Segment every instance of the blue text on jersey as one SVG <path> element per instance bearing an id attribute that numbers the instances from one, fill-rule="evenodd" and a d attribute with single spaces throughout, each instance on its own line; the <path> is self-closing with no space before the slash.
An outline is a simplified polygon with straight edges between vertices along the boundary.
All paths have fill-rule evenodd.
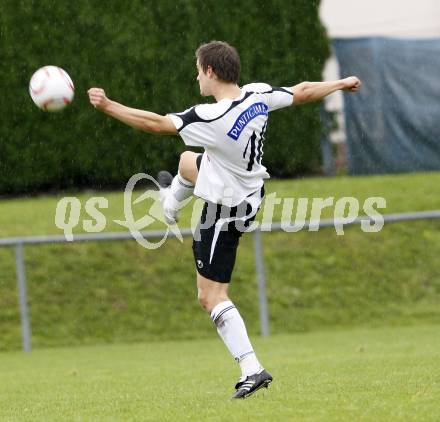
<path id="1" fill-rule="evenodd" d="M 268 115 L 268 106 L 261 102 L 253 104 L 240 114 L 230 131 L 226 134 L 234 140 L 238 140 L 241 133 L 248 123 L 255 118 L 260 115 Z"/>

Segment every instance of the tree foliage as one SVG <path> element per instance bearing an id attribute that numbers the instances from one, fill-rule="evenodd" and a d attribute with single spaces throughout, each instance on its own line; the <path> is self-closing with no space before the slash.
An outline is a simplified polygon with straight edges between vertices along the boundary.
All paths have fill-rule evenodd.
<path id="1" fill-rule="evenodd" d="M 92 86 L 102 86 L 111 98 L 130 106 L 162 113 L 182 111 L 190 106 L 207 100 L 199 97 L 194 52 L 200 43 L 212 40 L 225 40 L 237 47 L 242 59 L 242 84 L 261 81 L 277 86 L 289 86 L 304 80 L 319 80 L 328 51 L 327 39 L 318 18 L 318 1 L 304 0 L 244 0 L 240 2 L 218 1 L 175 0 L 115 2 L 92 2 L 85 0 L 61 2 L 55 0 L 23 1 L 4 0 L 0 4 L 0 82 L 2 86 L 0 140 L 0 193 L 30 193 L 46 190 L 88 187 L 122 187 L 133 173 L 144 171 L 154 175 L 161 168 L 176 169 L 179 155 L 185 148 L 179 137 L 159 137 L 132 130 L 124 125 L 97 112 L 88 104 L 87 89 Z M 266 138 L 264 163 L 275 176 L 291 176 L 315 170 L 319 162 L 320 130 L 318 104 L 291 110 L 283 110 L 272 116 Z M 76 89 L 74 103 L 60 114 L 43 113 L 33 105 L 28 93 L 29 78 L 37 68 L 50 64 L 60 66 L 68 72 L 74 81 Z"/>

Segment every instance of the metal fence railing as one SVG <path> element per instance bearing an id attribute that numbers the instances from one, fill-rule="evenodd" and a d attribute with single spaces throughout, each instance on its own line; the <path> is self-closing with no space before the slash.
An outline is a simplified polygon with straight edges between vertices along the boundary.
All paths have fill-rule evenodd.
<path id="1" fill-rule="evenodd" d="M 16 270 L 20 312 L 23 349 L 26 353 L 31 351 L 31 327 L 27 302 L 27 289 L 24 250 L 24 245 L 34 245 L 43 244 L 110 241 L 127 240 L 134 240 L 132 234 L 127 232 L 111 232 L 95 234 L 83 234 L 75 235 L 72 241 L 67 241 L 63 235 L 18 237 L 0 238 L 0 247 L 15 247 Z M 285 226 L 282 222 L 268 225 L 263 224 L 251 233 L 253 236 L 256 277 L 258 290 L 261 333 L 264 337 L 269 335 L 269 319 L 262 243 L 261 232 L 268 232 L 281 231 Z M 383 223 L 433 219 L 440 219 L 440 210 L 383 215 Z M 327 219 L 305 222 L 302 230 L 318 226 L 322 228 L 340 225 L 346 226 L 376 221 L 368 217 L 359 217 L 349 222 L 343 219 Z M 140 234 L 146 239 L 163 238 L 166 231 L 145 231 Z M 192 236 L 192 229 L 184 229 L 179 233 L 183 236 Z M 175 237 L 175 233 L 169 232 L 168 236 Z"/>

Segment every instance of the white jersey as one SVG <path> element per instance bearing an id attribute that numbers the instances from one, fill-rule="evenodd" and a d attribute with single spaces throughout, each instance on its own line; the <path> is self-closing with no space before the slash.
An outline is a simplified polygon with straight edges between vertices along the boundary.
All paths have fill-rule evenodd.
<path id="1" fill-rule="evenodd" d="M 284 107 L 289 106 L 293 103 L 293 94 L 291 88 L 276 88 L 264 83 L 254 83 L 243 86 L 241 95 L 234 100 L 224 99 L 216 103 L 197 105 L 181 113 L 168 114 L 186 145 L 205 148 L 194 192 L 196 196 L 215 203 L 226 205 L 231 207 L 239 204 L 247 197 L 261 188 L 263 184 L 263 180 L 270 177 L 262 163 L 264 135 L 267 127 L 268 112 Z"/>

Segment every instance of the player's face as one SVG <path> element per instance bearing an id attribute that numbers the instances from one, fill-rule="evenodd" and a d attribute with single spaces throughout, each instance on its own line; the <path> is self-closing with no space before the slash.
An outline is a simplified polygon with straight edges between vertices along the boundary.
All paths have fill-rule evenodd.
<path id="1" fill-rule="evenodd" d="M 200 65 L 198 61 L 197 62 L 197 68 L 198 72 L 197 81 L 199 82 L 200 92 L 202 96 L 210 96 L 211 94 L 210 85 L 211 79 L 209 75 L 209 68 L 207 73 L 204 72 Z"/>

